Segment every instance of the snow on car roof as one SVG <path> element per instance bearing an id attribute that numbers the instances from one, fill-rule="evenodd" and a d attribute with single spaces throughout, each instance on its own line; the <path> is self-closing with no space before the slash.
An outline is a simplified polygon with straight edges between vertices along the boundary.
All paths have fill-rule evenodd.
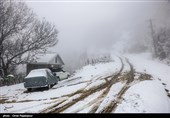
<path id="1" fill-rule="evenodd" d="M 35 69 L 31 71 L 30 72 L 26 77 L 27 78 L 40 76 L 44 76 L 47 77 L 47 72 L 45 72 L 49 69 Z"/>

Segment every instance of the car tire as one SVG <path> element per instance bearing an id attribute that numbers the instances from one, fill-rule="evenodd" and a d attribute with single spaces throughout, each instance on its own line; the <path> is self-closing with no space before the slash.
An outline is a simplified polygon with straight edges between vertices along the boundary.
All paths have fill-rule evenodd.
<path id="1" fill-rule="evenodd" d="M 27 88 L 27 90 L 29 93 L 32 89 L 33 88 Z"/>
<path id="2" fill-rule="evenodd" d="M 48 84 L 47 89 L 50 89 L 51 87 L 51 85 L 49 85 Z"/>
<path id="3" fill-rule="evenodd" d="M 62 81 L 61 80 L 57 75 L 58 81 Z"/>
<path id="4" fill-rule="evenodd" d="M 52 84 L 51 88 L 57 84 L 58 83 L 53 83 L 55 84 Z"/>

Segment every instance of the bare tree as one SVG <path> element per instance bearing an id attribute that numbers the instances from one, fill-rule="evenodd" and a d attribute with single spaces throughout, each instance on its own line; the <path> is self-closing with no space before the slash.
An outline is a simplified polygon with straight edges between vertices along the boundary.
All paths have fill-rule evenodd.
<path id="1" fill-rule="evenodd" d="M 42 20 L 38 20 L 36 16 L 32 11 L 24 2 L 19 2 L 0 0 L 0 65 L 1 65 L 5 75 L 9 74 L 11 70 L 15 70 L 15 67 L 20 64 L 23 64 L 28 62 L 33 61 L 38 53 L 44 53 L 46 52 L 48 47 L 51 47 L 57 44 L 57 35 L 58 33 L 54 25 L 51 24 L 44 19 Z"/>

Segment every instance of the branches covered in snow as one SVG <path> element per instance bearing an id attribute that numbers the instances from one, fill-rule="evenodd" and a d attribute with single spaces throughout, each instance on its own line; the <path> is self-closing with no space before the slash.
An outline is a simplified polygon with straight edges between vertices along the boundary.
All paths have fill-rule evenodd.
<path id="1" fill-rule="evenodd" d="M 170 29 L 166 28 L 161 28 L 155 32 L 153 36 L 153 43 L 155 52 L 155 56 L 162 60 L 165 59 L 170 59 Z"/>
<path id="2" fill-rule="evenodd" d="M 20 2 L 8 1 L 0 0 L 0 65 L 4 71 L 4 74 L 7 75 L 11 71 L 10 69 L 14 70 L 15 66 L 17 65 L 26 63 L 35 59 L 35 57 L 38 53 L 42 53 L 46 52 L 47 48 L 56 45 L 58 40 L 57 39 L 57 35 L 58 33 L 54 25 L 53 25 L 45 20 L 45 19 L 41 20 L 37 19 L 36 15 L 33 13 L 31 9 L 27 7 L 27 6 L 24 2 Z"/>

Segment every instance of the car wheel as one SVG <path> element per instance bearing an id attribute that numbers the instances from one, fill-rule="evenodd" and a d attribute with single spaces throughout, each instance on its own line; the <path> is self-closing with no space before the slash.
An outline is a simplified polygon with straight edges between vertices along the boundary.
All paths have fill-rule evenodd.
<path id="1" fill-rule="evenodd" d="M 61 81 L 60 77 L 57 76 L 59 82 L 60 81 Z"/>
<path id="2" fill-rule="evenodd" d="M 58 83 L 53 83 L 55 84 L 52 84 L 51 88 L 57 84 Z"/>
<path id="3" fill-rule="evenodd" d="M 29 88 L 26 90 L 30 92 L 32 89 L 33 88 Z"/>
<path id="4" fill-rule="evenodd" d="M 49 85 L 48 84 L 47 89 L 50 89 L 51 87 L 51 85 Z"/>

